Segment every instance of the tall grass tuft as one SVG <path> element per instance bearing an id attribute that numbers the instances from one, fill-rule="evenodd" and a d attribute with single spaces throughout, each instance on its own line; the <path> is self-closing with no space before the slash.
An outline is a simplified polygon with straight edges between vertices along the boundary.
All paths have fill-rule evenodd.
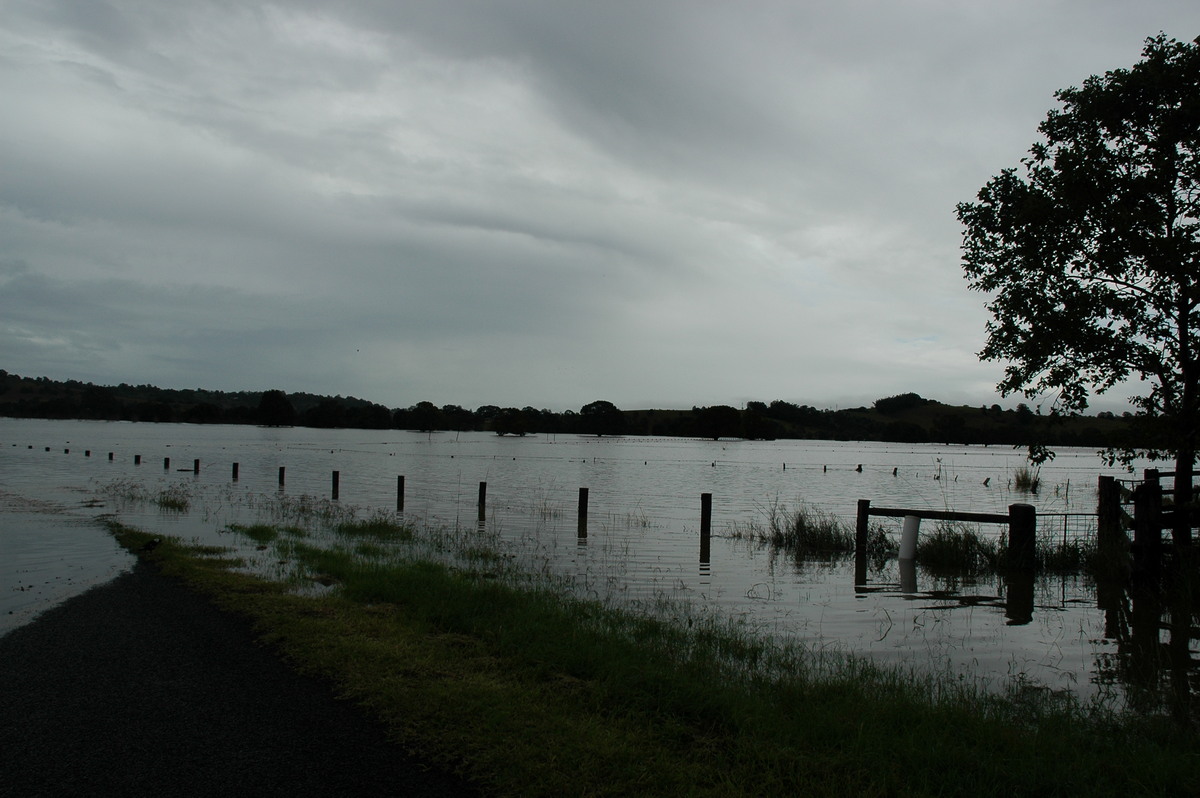
<path id="1" fill-rule="evenodd" d="M 278 538 L 279 532 L 278 528 L 265 524 L 256 524 L 246 525 L 234 523 L 229 525 L 229 531 L 241 534 L 260 544 L 266 544 L 270 543 Z"/>
<path id="2" fill-rule="evenodd" d="M 414 535 L 414 526 L 410 523 L 400 522 L 383 513 L 378 513 L 367 518 L 341 521 L 333 527 L 335 533 L 343 536 L 357 538 L 368 538 L 376 540 L 411 541 Z"/>
<path id="3" fill-rule="evenodd" d="M 1094 540 L 1076 539 L 1053 542 L 1039 539 L 1036 544 L 1035 557 L 1036 566 L 1041 570 L 1056 573 L 1096 572 L 1098 565 L 1098 548 Z"/>
<path id="4" fill-rule="evenodd" d="M 1003 562 L 1006 546 L 1003 541 L 985 538 L 973 528 L 960 524 L 940 522 L 931 534 L 918 536 L 916 560 L 924 565 L 936 568 L 957 570 L 965 573 L 974 574 L 997 570 Z"/>
<path id="5" fill-rule="evenodd" d="M 835 516 L 803 504 L 792 510 L 775 502 L 770 509 L 768 520 L 767 541 L 773 548 L 781 549 L 798 556 L 808 553 L 842 553 L 855 551 L 855 536 L 853 530 Z"/>
<path id="6" fill-rule="evenodd" d="M 153 502 L 161 509 L 176 512 L 185 512 L 190 508 L 191 498 L 187 486 L 180 484 L 176 484 L 163 489 L 154 497 Z"/>
<path id="7" fill-rule="evenodd" d="M 846 522 L 834 515 L 803 504 L 794 511 L 775 500 L 768 509 L 766 523 L 756 521 L 733 525 L 730 533 L 733 538 L 754 540 L 769 546 L 775 551 L 783 551 L 799 561 L 811 555 L 847 554 L 855 552 L 855 531 Z M 870 527 L 867 543 L 867 554 L 877 565 L 898 554 L 898 543 L 881 525 Z"/>
<path id="8" fill-rule="evenodd" d="M 1014 489 L 1023 493 L 1037 494 L 1040 483 L 1040 473 L 1039 469 L 1022 466 L 1014 471 L 1013 483 Z"/>

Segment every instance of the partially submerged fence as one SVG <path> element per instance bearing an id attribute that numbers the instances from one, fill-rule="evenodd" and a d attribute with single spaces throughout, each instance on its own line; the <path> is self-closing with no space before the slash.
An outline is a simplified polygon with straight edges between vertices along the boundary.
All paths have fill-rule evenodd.
<path id="1" fill-rule="evenodd" d="M 1181 477 L 1193 482 L 1196 472 L 1181 473 L 1146 469 L 1141 480 L 1128 491 L 1113 477 L 1101 477 L 1099 481 L 1098 532 L 1100 545 L 1130 545 L 1135 571 L 1156 571 L 1168 550 L 1180 550 L 1191 546 L 1195 527 L 1198 519 L 1196 509 L 1190 501 L 1186 506 L 1176 503 L 1176 485 Z M 1163 530 L 1171 529 L 1171 540 L 1169 544 L 1163 538 Z M 1172 488 L 1164 488 L 1162 478 L 1172 478 Z M 1132 516 L 1124 510 L 1125 506 L 1132 506 Z M 1132 530 L 1132 541 L 1126 532 L 1127 527 Z"/>
<path id="2" fill-rule="evenodd" d="M 1008 514 L 1001 514 L 876 507 L 872 507 L 870 500 L 862 499 L 858 503 L 855 542 L 856 570 L 865 576 L 870 517 L 893 517 L 1008 525 L 1007 562 L 1010 568 L 1018 570 L 1032 570 L 1035 565 L 1037 513 L 1032 505 L 1020 503 L 1010 505 Z"/>

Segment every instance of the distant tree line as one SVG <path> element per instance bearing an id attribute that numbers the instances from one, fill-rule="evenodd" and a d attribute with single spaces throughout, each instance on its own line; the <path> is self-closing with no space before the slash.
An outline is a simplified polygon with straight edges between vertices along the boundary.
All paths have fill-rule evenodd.
<path id="1" fill-rule="evenodd" d="M 0 370 L 0 415 L 9 417 L 271 425 L 328 428 L 395 429 L 429 432 L 484 431 L 517 436 L 533 434 L 636 435 L 701 438 L 861 440 L 898 442 L 1026 445 L 1033 439 L 1053 446 L 1126 446 L 1133 418 L 1105 413 L 1095 416 L 1043 416 L 1023 404 L 1010 411 L 995 405 L 976 408 L 945 405 L 912 393 L 881 398 L 870 407 L 828 410 L 777 400 L 769 403 L 750 401 L 740 408 L 718 405 L 679 410 L 621 410 L 609 401 L 594 401 L 573 412 L 485 405 L 472 410 L 451 403 L 440 407 L 425 400 L 405 408 L 392 408 L 353 397 L 327 396 L 271 390 L 260 392 L 232 392 L 162 389 L 147 385 L 98 386 L 88 383 L 23 377 Z"/>

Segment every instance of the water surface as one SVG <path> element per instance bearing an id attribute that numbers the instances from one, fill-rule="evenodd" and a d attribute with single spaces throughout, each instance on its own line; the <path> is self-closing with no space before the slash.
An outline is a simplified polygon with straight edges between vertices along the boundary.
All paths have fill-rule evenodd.
<path id="1" fill-rule="evenodd" d="M 1069 692 L 1086 700 L 1100 695 L 1153 692 L 1171 678 L 1148 635 L 1168 649 L 1169 633 L 1147 629 L 1128 594 L 1100 596 L 1094 583 L 1081 576 L 1006 583 L 1001 577 L 969 578 L 901 568 L 894 559 L 856 586 L 850 561 L 796 562 L 733 534 L 764 523 L 772 505 L 807 505 L 852 522 L 859 498 L 878 506 L 999 513 L 1018 501 L 1038 507 L 1040 536 L 1094 535 L 1095 486 L 1101 473 L 1128 479 L 1123 471 L 1106 469 L 1092 450 L 1063 450 L 1042 472 L 1037 496 L 1015 490 L 1012 476 L 1026 461 L 1011 448 L 799 441 L 710 441 L 666 438 L 557 436 L 503 437 L 481 433 L 442 433 L 0 419 L 0 497 L 3 501 L 1 631 L 26 621 L 41 607 L 128 567 L 128 559 L 93 522 L 99 514 L 114 513 L 130 523 L 191 539 L 232 545 L 237 538 L 222 531 L 232 521 L 249 520 L 254 497 L 299 496 L 329 498 L 338 471 L 339 505 L 383 512 L 396 510 L 398 476 L 404 476 L 404 515 L 464 529 L 477 526 L 480 483 L 486 483 L 485 528 L 576 583 L 579 593 L 603 600 L 651 603 L 665 596 L 825 650 L 849 651 L 925 670 L 947 670 L 998 689 L 1012 683 Z M 97 487 L 125 481 L 153 491 L 180 485 L 198 499 L 186 514 L 96 502 Z M 713 537 L 707 561 L 700 560 L 700 494 L 713 494 Z M 578 536 L 578 497 L 581 486 L 590 493 L 586 539 Z M 1138 661 L 1141 685 L 1130 689 L 1127 664 Z M 1003 528 L 983 526 L 981 534 L 1000 534 Z"/>

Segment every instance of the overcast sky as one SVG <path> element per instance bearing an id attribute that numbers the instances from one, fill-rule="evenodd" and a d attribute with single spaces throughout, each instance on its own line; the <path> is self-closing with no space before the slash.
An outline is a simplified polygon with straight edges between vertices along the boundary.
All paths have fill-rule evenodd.
<path id="1" fill-rule="evenodd" d="M 571 409 L 600 398 L 626 409 L 785 400 L 824 407 L 853 406 L 908 391 L 955 404 L 992 404 L 1002 365 L 978 362 L 988 313 L 962 277 L 955 206 L 1025 154 L 1058 89 L 1139 60 L 1145 38 L 1161 31 L 1184 41 L 1200 35 L 1200 4 L 1193 0 L 1014 0 L 970 2 L 520 1 L 165 2 L 161 0 L 0 0 L 0 368 L 26 376 L 225 390 L 279 389 L 356 396 L 398 408 L 421 402 Z"/>

